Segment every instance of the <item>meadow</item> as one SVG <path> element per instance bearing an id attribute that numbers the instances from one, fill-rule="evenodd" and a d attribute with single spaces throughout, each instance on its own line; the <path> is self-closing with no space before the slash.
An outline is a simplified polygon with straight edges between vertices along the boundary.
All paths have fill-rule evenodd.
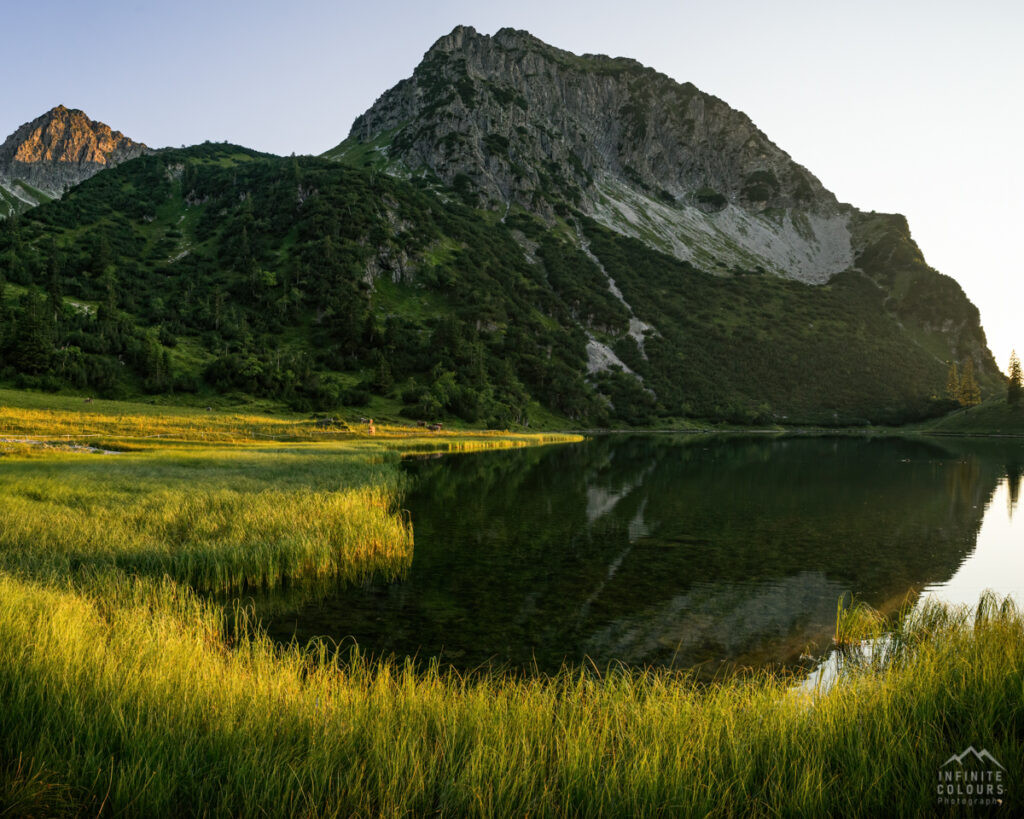
<path id="1" fill-rule="evenodd" d="M 413 428 L 381 439 L 353 431 L 325 441 L 259 442 L 242 434 L 248 422 L 201 415 L 233 442 L 202 443 L 182 432 L 191 414 L 161 419 L 179 437 L 136 449 L 137 429 L 110 417 L 150 416 L 130 408 L 21 408 L 4 403 L 26 437 L 53 444 L 9 450 L 0 460 L 0 816 L 484 816 L 931 815 L 948 811 L 937 802 L 937 772 L 951 755 L 981 744 L 1006 767 L 1001 813 L 1020 813 L 1024 759 L 1024 615 L 1010 603 L 984 598 L 975 612 L 923 606 L 886 621 L 861 608 L 838 612 L 836 637 L 846 656 L 836 681 L 827 688 L 799 687 L 793 678 L 751 672 L 703 685 L 686 672 L 572 666 L 555 675 L 457 674 L 429 662 L 371 661 L 322 642 L 283 646 L 266 637 L 252 608 L 220 604 L 212 593 L 305 586 L 327 579 L 353 583 L 373 572 L 399 577 L 414 551 L 414 533 L 401 511 L 400 452 L 435 441 L 439 448 L 538 444 L 554 438 L 455 433 L 429 436 Z M 56 444 L 44 413 L 99 414 L 116 456 L 72 449 L 74 437 Z M 888 650 L 864 653 L 861 639 L 883 637 Z"/>
<path id="2" fill-rule="evenodd" d="M 177 583 L 107 577 L 83 589 L 33 583 L 6 574 L 0 580 L 0 740 L 5 763 L 0 788 L 8 815 L 555 816 L 932 815 L 939 812 L 935 781 L 945 759 L 980 741 L 1007 769 L 1001 800 L 1008 816 L 1020 811 L 1021 713 L 1024 673 L 1024 616 L 1008 606 L 986 605 L 980 618 L 938 609 L 904 622 L 901 654 L 884 663 L 850 664 L 826 693 L 793 691 L 784 679 L 755 675 L 699 687 L 686 675 L 661 671 L 567 669 L 555 677 L 458 676 L 429 667 L 338 658 L 321 645 L 280 648 L 237 617 L 229 629 L 224 614 Z"/>

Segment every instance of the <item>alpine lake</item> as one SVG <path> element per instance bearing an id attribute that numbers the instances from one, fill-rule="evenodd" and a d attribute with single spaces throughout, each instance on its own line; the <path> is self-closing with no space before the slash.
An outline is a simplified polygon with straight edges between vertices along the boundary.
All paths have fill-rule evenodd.
<path id="1" fill-rule="evenodd" d="M 698 678 L 711 679 L 747 668 L 810 669 L 830 650 L 838 602 L 855 598 L 889 615 L 928 596 L 973 606 L 985 588 L 1024 602 L 1024 524 L 1015 515 L 1024 469 L 1024 440 L 990 438 L 789 437 L 688 434 L 615 435 L 594 436 L 579 444 L 406 459 L 409 487 L 404 503 L 413 523 L 415 544 L 411 566 L 402 578 L 375 579 L 291 608 L 271 607 L 263 620 L 271 636 L 283 642 L 323 637 L 371 656 L 438 660 L 462 672 L 490 668 L 516 673 L 553 672 L 566 665 L 694 668 Z"/>

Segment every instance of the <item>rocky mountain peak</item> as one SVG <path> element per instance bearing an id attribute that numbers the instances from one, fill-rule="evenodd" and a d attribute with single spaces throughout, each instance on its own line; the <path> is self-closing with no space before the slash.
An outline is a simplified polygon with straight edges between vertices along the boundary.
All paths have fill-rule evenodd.
<path id="1" fill-rule="evenodd" d="M 764 135 L 747 116 L 689 83 L 680 83 L 631 59 L 573 53 L 550 46 L 527 32 L 504 28 L 489 37 L 462 25 L 436 41 L 411 76 L 388 91 L 354 123 L 348 139 L 326 156 L 382 165 L 391 173 L 435 178 L 477 205 L 498 209 L 519 205 L 549 218 L 578 209 L 614 229 L 707 268 L 758 267 L 810 281 L 823 281 L 853 263 L 847 211 L 819 181 Z"/>
<path id="2" fill-rule="evenodd" d="M 51 198 L 61 196 L 68 188 L 90 177 L 98 171 L 151 151 L 146 145 L 134 141 L 103 123 L 92 120 L 83 111 L 58 105 L 39 117 L 21 126 L 0 145 L 0 182 L 9 193 L 29 205 L 38 203 L 37 192 Z"/>

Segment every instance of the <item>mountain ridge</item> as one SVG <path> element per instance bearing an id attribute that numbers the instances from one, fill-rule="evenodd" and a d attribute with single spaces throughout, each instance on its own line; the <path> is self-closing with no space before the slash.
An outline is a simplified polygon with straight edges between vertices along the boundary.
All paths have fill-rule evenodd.
<path id="1" fill-rule="evenodd" d="M 505 28 L 490 36 L 461 25 L 432 44 L 411 76 L 388 89 L 354 122 L 347 139 L 323 156 L 362 167 L 373 167 L 401 177 L 429 180 L 460 194 L 468 203 L 504 213 L 518 206 L 552 223 L 578 212 L 623 235 L 719 276 L 759 270 L 820 287 L 844 271 L 859 271 L 889 293 L 886 303 L 899 321 L 922 312 L 922 305 L 909 303 L 931 280 L 944 289 L 946 279 L 928 267 L 903 216 L 867 213 L 839 201 L 815 176 L 774 143 L 744 114 L 719 99 L 628 58 L 573 54 L 549 45 L 526 32 Z M 980 372 L 997 372 L 978 322 L 968 311 L 962 321 L 949 322 L 931 314 L 912 335 L 943 362 L 969 355 Z M 949 340 L 936 344 L 935 335 L 944 333 Z"/>
<path id="2" fill-rule="evenodd" d="M 5 195 L 1 194 L 0 205 L 6 204 L 7 214 L 0 210 L 0 216 L 8 215 L 62 196 L 70 188 L 102 170 L 149 152 L 148 146 L 134 141 L 104 123 L 92 120 L 83 111 L 58 105 L 16 129 L 0 146 L 0 187 Z"/>
<path id="3" fill-rule="evenodd" d="M 611 228 L 706 269 L 765 266 L 777 274 L 819 284 L 853 264 L 849 205 L 842 204 L 807 170 L 776 145 L 745 115 L 689 83 L 680 83 L 631 59 L 572 54 L 548 45 L 528 33 L 505 28 L 488 37 L 469 27 L 459 27 L 434 43 L 410 77 L 389 89 L 354 124 L 347 139 L 324 156 L 341 159 L 364 156 L 366 145 L 377 151 L 387 169 L 400 175 L 428 174 L 496 209 L 518 205 L 548 217 L 578 208 Z"/>
<path id="4" fill-rule="evenodd" d="M 974 307 L 954 280 L 929 268 L 901 216 L 865 213 L 841 202 L 742 115 L 719 100 L 628 59 L 569 54 L 509 28 L 489 38 L 460 27 L 436 42 L 411 77 L 386 92 L 325 158 L 275 157 L 220 143 L 153 152 L 104 171 L 0 230 L 0 275 L 8 281 L 6 306 L 0 303 L 0 378 L 50 387 L 66 382 L 107 391 L 243 391 L 325 411 L 344 404 L 424 420 L 448 415 L 479 423 L 670 424 L 687 417 L 741 423 L 898 424 L 948 411 L 945 388 L 949 363 L 970 364 L 986 392 L 1002 384 Z"/>

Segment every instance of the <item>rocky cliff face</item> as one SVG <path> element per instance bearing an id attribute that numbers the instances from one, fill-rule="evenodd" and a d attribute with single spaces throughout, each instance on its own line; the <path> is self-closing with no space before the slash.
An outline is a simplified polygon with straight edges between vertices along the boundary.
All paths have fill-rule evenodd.
<path id="1" fill-rule="evenodd" d="M 20 210 L 63 195 L 66 190 L 102 170 L 151 151 L 143 144 L 137 143 L 106 125 L 89 119 L 82 111 L 59 106 L 17 129 L 0 147 L 0 195 L 10 211 Z M 5 215 L 0 206 L 0 216 Z"/>
<path id="2" fill-rule="evenodd" d="M 548 215 L 575 207 L 610 227 L 707 269 L 764 269 L 819 284 L 853 263 L 849 212 L 819 181 L 767 138 L 747 116 L 688 83 L 681 84 L 630 59 L 574 54 L 551 47 L 526 32 L 505 29 L 486 37 L 467 27 L 458 27 L 429 50 L 411 78 L 388 90 L 353 126 L 348 139 L 327 156 L 344 159 L 383 159 L 392 172 L 430 175 L 491 207 L 506 208 L 514 204 Z"/>
<path id="3" fill-rule="evenodd" d="M 972 358 L 978 371 L 999 379 L 975 310 L 955 282 L 928 267 L 903 218 L 866 214 L 839 202 L 813 175 L 767 138 L 747 116 L 716 98 L 629 59 L 574 54 L 549 46 L 526 32 L 506 28 L 488 36 L 460 26 L 434 44 L 411 76 L 383 94 L 353 125 L 348 138 L 325 156 L 351 164 L 440 183 L 471 203 L 508 214 L 519 206 L 550 221 L 559 215 L 573 222 L 579 212 L 614 230 L 713 274 L 768 273 L 820 286 L 844 272 L 871 279 L 883 296 L 886 312 L 907 334 L 907 344 L 927 351 L 935 363 Z M 637 325 L 652 329 L 646 316 L 632 315 Z M 608 367 L 591 355 L 592 371 Z"/>

